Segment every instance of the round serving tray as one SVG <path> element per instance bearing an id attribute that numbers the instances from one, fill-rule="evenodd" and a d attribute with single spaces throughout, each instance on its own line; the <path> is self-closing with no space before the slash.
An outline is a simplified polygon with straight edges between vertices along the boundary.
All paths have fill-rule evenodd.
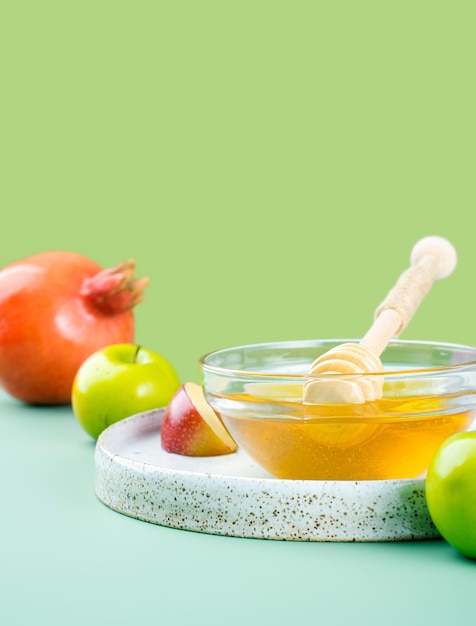
<path id="1" fill-rule="evenodd" d="M 189 457 L 166 453 L 161 447 L 160 434 L 163 410 L 152 410 L 123 420 L 107 428 L 97 440 L 95 455 L 95 491 L 98 498 L 111 509 L 137 519 L 172 528 L 228 536 L 282 540 L 330 541 L 396 541 L 434 539 L 440 536 L 430 518 L 426 504 L 423 479 L 372 481 L 321 481 L 276 479 L 264 471 L 241 449 L 234 454 L 212 457 Z"/>

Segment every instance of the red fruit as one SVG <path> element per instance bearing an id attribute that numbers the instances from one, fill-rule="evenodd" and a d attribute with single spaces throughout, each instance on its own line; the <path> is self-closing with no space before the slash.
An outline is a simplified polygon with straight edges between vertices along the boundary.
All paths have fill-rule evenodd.
<path id="1" fill-rule="evenodd" d="M 93 261 L 76 253 L 61 251 L 51 251 L 37 254 L 6 266 L 0 273 L 0 386 L 17 399 L 34 404 L 70 404 L 73 378 L 85 359 L 98 349 L 114 343 L 134 343 L 134 320 L 133 307 L 143 299 L 143 292 L 148 283 L 148 278 L 134 279 L 135 262 L 130 260 L 109 269 L 104 269 Z"/>
<path id="2" fill-rule="evenodd" d="M 165 410 L 161 430 L 161 444 L 163 449 L 168 452 L 189 456 L 213 456 L 233 453 L 237 450 L 237 446 L 218 415 L 208 403 L 204 397 L 202 388 L 194 382 L 187 382 L 176 391 Z"/>

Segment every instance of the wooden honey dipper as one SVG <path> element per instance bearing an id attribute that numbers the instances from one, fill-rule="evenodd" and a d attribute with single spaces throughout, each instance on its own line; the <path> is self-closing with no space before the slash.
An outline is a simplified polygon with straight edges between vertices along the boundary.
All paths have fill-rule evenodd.
<path id="1" fill-rule="evenodd" d="M 361 403 L 376 400 L 382 396 L 383 384 L 383 376 L 359 376 L 360 374 L 384 372 L 380 356 L 390 340 L 401 333 L 432 286 L 434 281 L 444 278 L 451 274 L 456 265 L 457 259 L 456 251 L 451 243 L 442 237 L 430 236 L 422 239 L 416 243 L 411 252 L 411 266 L 400 276 L 395 285 L 375 311 L 374 323 L 359 343 L 345 343 L 330 350 L 316 359 L 310 369 L 310 378 L 304 387 L 304 404 L 343 403 Z M 344 377 L 328 376 L 330 374 L 339 374 Z M 321 373 L 324 377 L 318 378 Z"/>

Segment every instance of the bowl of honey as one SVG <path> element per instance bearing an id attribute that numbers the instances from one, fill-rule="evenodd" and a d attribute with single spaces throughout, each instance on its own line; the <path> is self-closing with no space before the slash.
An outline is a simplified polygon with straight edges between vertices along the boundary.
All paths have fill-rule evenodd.
<path id="1" fill-rule="evenodd" d="M 365 378 L 377 377 L 383 394 L 375 400 L 353 403 L 310 403 L 305 401 L 304 388 L 311 378 L 309 371 L 314 360 L 334 347 L 347 342 L 358 343 L 353 338 L 263 343 L 226 348 L 209 353 L 200 359 L 203 386 L 206 399 L 219 415 L 237 444 L 258 464 L 276 478 L 300 480 L 344 480 L 348 481 L 409 479 L 423 477 L 434 454 L 443 441 L 452 434 L 476 428 L 476 347 L 434 342 L 392 340 L 381 355 L 383 371 L 365 374 Z M 329 381 L 334 377 L 345 375 L 328 373 Z M 360 374 L 350 374 L 344 378 L 358 378 Z"/>

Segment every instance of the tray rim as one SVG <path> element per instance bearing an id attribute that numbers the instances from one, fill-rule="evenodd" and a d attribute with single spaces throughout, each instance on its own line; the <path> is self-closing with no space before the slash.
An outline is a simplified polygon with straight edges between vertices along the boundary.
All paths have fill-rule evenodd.
<path id="1" fill-rule="evenodd" d="M 97 496 L 106 506 L 120 513 L 161 526 L 229 536 L 269 539 L 292 539 L 312 541 L 399 541 L 441 538 L 430 517 L 426 506 L 424 478 L 390 480 L 340 481 L 299 480 L 277 478 L 270 475 L 256 476 L 227 475 L 222 472 L 165 467 L 119 454 L 110 447 L 123 431 L 135 431 L 154 425 L 154 436 L 159 438 L 164 409 L 156 409 L 134 415 L 110 426 L 101 434 L 96 443 L 94 488 Z M 346 491 L 353 495 L 357 509 L 361 505 L 360 519 L 353 531 L 343 527 L 341 520 L 335 518 L 336 502 L 346 509 L 344 498 Z M 373 532 L 367 527 L 372 516 L 365 518 L 366 509 L 373 500 L 379 501 L 384 509 L 386 505 L 393 519 L 391 527 L 387 524 Z M 319 509 L 315 499 L 327 502 L 329 520 L 322 528 L 309 528 L 310 517 Z M 236 508 L 236 502 L 228 503 L 223 510 L 223 490 L 236 490 L 233 499 L 244 498 L 248 501 L 242 508 L 243 514 Z M 256 521 L 256 508 L 273 506 L 273 519 L 266 518 L 267 525 Z M 300 500 L 301 514 L 290 520 L 289 516 L 296 507 L 289 506 L 289 501 Z M 143 497 L 143 491 L 155 491 L 148 503 L 137 504 Z M 201 516 L 196 513 L 205 506 L 208 514 Z M 241 518 L 241 524 L 230 518 L 234 516 Z M 284 508 L 276 513 L 277 502 Z M 219 457 L 205 457 L 212 462 Z M 312 503 L 302 505 L 306 498 Z M 360 503 L 358 491 L 364 499 Z M 352 512 L 344 510 L 344 517 Z M 214 496 L 217 502 L 211 506 Z"/>

